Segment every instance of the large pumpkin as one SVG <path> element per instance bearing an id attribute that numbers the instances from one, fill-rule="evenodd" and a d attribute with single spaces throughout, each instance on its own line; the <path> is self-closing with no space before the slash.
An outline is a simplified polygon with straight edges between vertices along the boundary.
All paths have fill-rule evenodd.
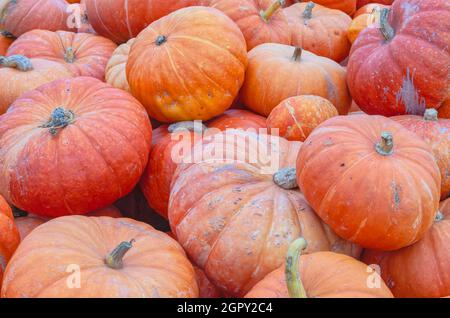
<path id="1" fill-rule="evenodd" d="M 24 55 L 30 58 L 39 58 L 53 61 L 63 64 L 75 76 L 88 76 L 97 78 L 103 80 L 105 76 L 105 68 L 108 61 L 116 48 L 115 43 L 106 38 L 86 33 L 77 33 L 62 31 L 55 32 L 43 30 L 33 30 L 22 35 L 10 46 L 7 52 L 8 56 L 15 55 Z"/>
<path id="2" fill-rule="evenodd" d="M 97 33 L 101 35 L 109 38 L 117 43 L 123 43 L 136 36 L 151 23 L 167 15 L 172 12 L 185 7 L 203 4 L 201 0 L 110 0 L 85 0 L 89 21 Z"/>
<path id="3" fill-rule="evenodd" d="M 291 34 L 286 17 L 283 10 L 281 9 L 283 0 L 211 0 L 210 6 L 220 10 L 229 16 L 240 28 L 246 40 L 247 46 L 247 50 L 251 50 L 256 46 L 263 43 L 274 43 L 291 44 Z"/>
<path id="4" fill-rule="evenodd" d="M 392 294 L 377 272 L 370 270 L 361 262 L 349 256 L 330 252 L 318 252 L 307 255 L 300 255 L 308 244 L 302 237 L 291 243 L 287 255 L 285 264 L 272 272 L 254 286 L 245 298 L 364 298 L 393 298 Z M 372 282 L 373 286 L 367 283 Z M 375 281 L 380 283 L 375 285 Z"/>
<path id="5" fill-rule="evenodd" d="M 431 228 L 425 235 L 423 239 L 411 246 L 393 252 L 365 251 L 363 261 L 369 264 L 375 264 L 380 266 L 381 275 L 396 297 L 419 297 L 423 298 L 436 297 L 443 297 L 450 294 L 450 274 L 449 270 L 450 258 L 450 249 L 449 245 L 450 237 L 450 198 L 441 203 L 433 224 Z"/>
<path id="6" fill-rule="evenodd" d="M 8 48 L 13 41 L 13 38 L 6 33 L 0 32 L 0 55 L 5 55 Z"/>
<path id="7" fill-rule="evenodd" d="M 287 17 L 292 34 L 292 45 L 299 47 L 318 55 L 330 58 L 338 62 L 340 62 L 346 58 L 350 51 L 350 43 L 347 37 L 347 30 L 352 20 L 348 15 L 338 10 L 331 9 L 315 4 L 312 1 L 307 3 L 298 3 L 283 10 Z"/>
<path id="8" fill-rule="evenodd" d="M 41 29 L 54 31 L 61 30 L 71 30 L 67 23 L 69 17 L 68 4 L 65 0 L 2 0 L 0 3 L 0 29 L 7 31 L 17 37 L 29 31 L 36 29 Z"/>
<path id="9" fill-rule="evenodd" d="M 121 298 L 198 297 L 198 292 L 194 270 L 178 243 L 163 232 L 157 231 L 149 225 L 131 219 L 102 217 L 68 216 L 52 220 L 40 226 L 27 236 L 8 265 L 5 272 L 1 296 L 9 298 L 23 297 L 72 298 Z"/>
<path id="10" fill-rule="evenodd" d="M 110 59 L 107 64 L 106 68 L 105 75 L 106 82 L 114 87 L 129 91 L 131 91 L 127 80 L 126 73 L 126 66 L 131 46 L 134 42 L 134 38 L 119 46 L 113 53 Z"/>
<path id="11" fill-rule="evenodd" d="M 301 190 L 312 207 L 318 214 L 339 236 L 367 248 L 386 250 L 394 250 L 413 244 L 422 238 L 431 225 L 439 205 L 440 189 L 440 173 L 429 146 L 415 135 L 398 123 L 381 116 L 353 115 L 336 117 L 325 122 L 314 131 L 303 144 L 297 160 L 297 179 Z"/>
<path id="12" fill-rule="evenodd" d="M 268 116 L 273 108 L 287 98 L 300 95 L 314 95 L 323 97 L 331 101 L 341 115 L 347 114 L 351 104 L 351 100 L 346 83 L 346 72 L 344 68 L 335 62 L 327 58 L 318 56 L 310 52 L 290 46 L 278 44 L 262 44 L 249 52 L 249 63 L 244 84 L 241 93 L 241 98 L 245 105 L 257 113 Z"/>
<path id="13" fill-rule="evenodd" d="M 212 283 L 230 295 L 242 296 L 255 284 L 267 274 L 282 264 L 284 255 L 291 241 L 300 235 L 306 236 L 310 243 L 307 252 L 330 250 L 359 256 L 359 248 L 351 245 L 334 234 L 316 215 L 306 202 L 303 196 L 295 187 L 295 159 L 301 143 L 288 141 L 282 138 L 266 135 L 260 135 L 238 130 L 215 134 L 194 146 L 191 156 L 185 157 L 186 163 L 179 166 L 173 179 L 169 205 L 169 219 L 172 231 L 191 259 L 204 271 Z"/>
<path id="14" fill-rule="evenodd" d="M 127 78 L 132 92 L 146 107 L 151 117 L 163 122 L 174 122 L 198 119 L 207 120 L 220 114 L 230 107 L 238 93 L 244 79 L 247 57 L 246 44 L 242 33 L 234 22 L 219 10 L 205 7 L 193 7 L 179 10 L 153 23 L 139 34 L 131 48 L 130 54 L 127 65 Z"/>
<path id="15" fill-rule="evenodd" d="M 423 115 L 425 108 L 438 108 L 449 96 L 449 80 L 450 50 L 448 32 L 450 28 L 450 12 L 447 0 L 424 1 L 420 0 L 398 0 L 393 3 L 390 11 L 386 9 L 381 9 L 380 28 L 367 28 L 360 33 L 357 40 L 353 44 L 348 65 L 348 83 L 353 98 L 363 111 L 369 114 L 378 114 L 389 116 L 407 114 Z"/>
<path id="16" fill-rule="evenodd" d="M 34 214 L 53 217 L 70 214 L 83 214 L 108 205 L 131 191 L 143 172 L 146 165 L 150 148 L 151 134 L 151 125 L 145 110 L 139 102 L 126 92 L 112 87 L 93 78 L 85 77 L 78 77 L 73 79 L 62 79 L 39 87 L 16 100 L 6 114 L 0 118 L 0 192 L 18 208 Z"/>
<path id="17" fill-rule="evenodd" d="M 431 146 L 435 158 L 440 170 L 441 176 L 441 200 L 446 199 L 450 194 L 450 119 L 438 119 L 438 112 L 434 109 L 427 109 L 423 117 L 411 115 L 397 116 L 391 117 L 408 129 L 412 131 L 422 138 L 425 142 Z"/>
<path id="18" fill-rule="evenodd" d="M 24 93 L 34 89 L 39 86 L 57 79 L 69 77 L 72 77 L 72 73 L 59 63 L 52 61 L 41 59 L 28 59 L 27 57 L 18 55 L 20 56 L 0 57 L 0 87 L 2 88 L 0 91 L 0 114 L 5 113 L 9 106 Z"/>
<path id="19" fill-rule="evenodd" d="M 358 0 L 314 0 L 314 2 L 318 4 L 332 9 L 336 9 L 345 12 L 347 15 L 352 16 L 356 9 L 356 1 Z M 302 2 L 311 2 L 308 0 L 302 0 Z"/>
<path id="20" fill-rule="evenodd" d="M 20 243 L 20 239 L 19 232 L 15 224 L 11 208 L 2 196 L 0 196 L 0 289 L 2 284 L 2 275 L 8 262 L 16 249 Z"/>

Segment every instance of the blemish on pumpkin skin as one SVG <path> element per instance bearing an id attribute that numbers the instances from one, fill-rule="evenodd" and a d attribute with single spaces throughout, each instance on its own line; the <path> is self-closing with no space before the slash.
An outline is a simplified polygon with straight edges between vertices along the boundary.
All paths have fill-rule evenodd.
<path id="1" fill-rule="evenodd" d="M 397 210 L 398 210 L 401 202 L 400 194 L 401 190 L 401 186 L 400 188 L 394 181 L 392 183 L 391 181 L 391 186 L 393 197 L 394 209 Z"/>
<path id="2" fill-rule="evenodd" d="M 406 76 L 404 77 L 401 88 L 396 94 L 396 101 L 397 107 L 400 102 L 404 103 L 406 113 L 414 115 L 423 115 L 426 109 L 425 99 L 419 95 L 419 93 L 414 84 L 414 74 L 411 73 L 408 67 L 407 69 Z"/>
<path id="3" fill-rule="evenodd" d="M 334 145 L 334 143 L 331 138 L 327 138 L 324 142 L 324 144 L 323 142 L 324 146 L 330 146 Z"/>

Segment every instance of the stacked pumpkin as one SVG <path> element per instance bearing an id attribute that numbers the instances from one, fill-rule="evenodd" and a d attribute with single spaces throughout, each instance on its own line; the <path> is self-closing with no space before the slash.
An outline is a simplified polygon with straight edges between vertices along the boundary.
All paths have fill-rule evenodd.
<path id="1" fill-rule="evenodd" d="M 442 297 L 450 295 L 450 261 L 448 217 L 450 188 L 449 167 L 450 121 L 448 116 L 450 52 L 446 30 L 450 29 L 450 11 L 444 0 L 346 1 L 220 0 L 130 0 L 34 1 L 3 1 L 0 7 L 0 172 L 0 297 Z M 441 22 L 436 23 L 435 12 L 441 14 Z M 355 107 L 362 111 L 347 116 Z M 375 280 L 376 288 L 366 282 Z"/>

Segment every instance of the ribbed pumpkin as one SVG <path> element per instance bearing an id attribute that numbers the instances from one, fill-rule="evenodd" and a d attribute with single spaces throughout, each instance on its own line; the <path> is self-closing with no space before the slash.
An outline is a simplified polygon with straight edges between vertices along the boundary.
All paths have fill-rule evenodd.
<path id="1" fill-rule="evenodd" d="M 129 219 L 104 217 L 66 216 L 52 220 L 40 226 L 27 236 L 8 265 L 5 272 L 1 296 L 8 298 L 24 297 L 65 298 L 148 298 L 171 297 L 187 298 L 199 296 L 193 268 L 179 244 L 165 233 L 157 231 L 149 225 Z M 27 275 L 20 275 L 26 271 Z"/>
<path id="2" fill-rule="evenodd" d="M 53 217 L 70 214 L 83 214 L 108 205 L 131 191 L 143 172 L 147 162 L 151 139 L 151 126 L 147 115 L 141 104 L 129 94 L 90 77 L 78 77 L 73 79 L 63 79 L 41 86 L 17 99 L 5 115 L 0 118 L 0 192 L 10 202 L 21 209 L 34 214 Z"/>
<path id="3" fill-rule="evenodd" d="M 97 78 L 101 80 L 105 79 L 105 68 L 108 61 L 116 48 L 116 44 L 107 38 L 86 33 L 77 33 L 62 31 L 55 32 L 43 30 L 33 30 L 22 35 L 10 46 L 7 52 L 8 56 L 15 55 L 24 55 L 30 58 L 39 58 L 54 61 L 62 64 L 75 76 L 88 76 Z"/>
<path id="4" fill-rule="evenodd" d="M 349 16 L 341 11 L 327 8 L 320 5 L 317 5 L 312 2 L 306 3 L 298 3 L 287 8 L 284 11 L 287 17 L 292 34 L 292 45 L 299 47 L 318 55 L 330 58 L 338 62 L 340 62 L 346 58 L 350 51 L 350 43 L 347 37 L 347 30 L 352 20 Z"/>
<path id="5" fill-rule="evenodd" d="M 271 130 L 276 129 L 280 136 L 292 141 L 304 141 L 315 128 L 325 121 L 333 117 L 338 116 L 338 112 L 332 103 L 321 97 L 309 95 L 303 95 L 289 98 L 285 100 L 272 110 L 272 111 L 267 119 L 267 127 Z"/>
<path id="6" fill-rule="evenodd" d="M 163 122 L 174 122 L 199 119 L 208 120 L 222 113 L 231 106 L 238 93 L 244 79 L 247 57 L 246 44 L 242 33 L 234 22 L 223 13 L 216 9 L 204 7 L 193 7 L 179 10 L 153 23 L 139 34 L 131 48 L 129 59 L 127 65 L 127 77 L 132 93 L 143 103 L 151 117 Z"/>
<path id="7" fill-rule="evenodd" d="M 291 44 L 291 34 L 285 14 L 281 8 L 284 1 L 280 0 L 211 0 L 210 6 L 220 10 L 229 16 L 240 28 L 246 40 L 247 46 L 247 50 L 251 50 L 257 45 L 265 43 L 274 43 Z"/>
<path id="8" fill-rule="evenodd" d="M 262 44 L 249 52 L 249 63 L 244 84 L 241 91 L 241 99 L 246 106 L 257 113 L 268 116 L 274 107 L 287 98 L 300 95 L 314 95 L 323 97 L 331 101 L 341 115 L 347 114 L 351 104 L 351 100 L 346 83 L 346 72 L 344 68 L 335 62 L 327 58 L 318 56 L 310 52 L 291 46 L 276 44 Z"/>
<path id="9" fill-rule="evenodd" d="M 368 267 L 361 262 L 349 256 L 330 252 L 318 252 L 307 255 L 301 255 L 301 252 L 306 248 L 307 243 L 303 238 L 299 238 L 290 245 L 286 258 L 285 264 L 269 274 L 252 288 L 245 298 L 360 298 L 393 298 L 392 293 L 376 272 L 368 270 Z M 376 280 L 380 281 L 379 286 L 370 286 L 367 282 Z"/>
<path id="10" fill-rule="evenodd" d="M 380 28 L 367 28 L 360 33 L 352 48 L 348 65 L 348 84 L 353 98 L 363 111 L 369 114 L 378 114 L 388 116 L 408 114 L 422 115 L 426 108 L 438 108 L 449 96 L 448 64 L 450 66 L 450 47 L 447 33 L 450 28 L 450 11 L 446 0 L 425 1 L 421 0 L 398 0 L 393 3 L 390 13 L 388 9 L 382 9 L 380 17 Z"/>
<path id="11" fill-rule="evenodd" d="M 20 243 L 20 239 L 19 232 L 15 224 L 11 208 L 2 196 L 0 196 L 0 289 L 2 284 L 2 275 L 8 262 L 16 249 Z"/>
<path id="12" fill-rule="evenodd" d="M 431 146 L 435 158 L 440 170 L 441 176 L 441 200 L 446 199 L 450 194 L 450 120 L 446 119 L 438 119 L 438 112 L 434 109 L 427 109 L 423 117 L 411 115 L 397 116 L 391 118 L 395 120 L 411 131 L 415 133 Z"/>
<path id="13" fill-rule="evenodd" d="M 7 35 L 7 33 L 4 33 L 0 32 L 0 55 L 5 55 L 8 48 L 13 41 L 13 39 L 12 37 Z"/>
<path id="14" fill-rule="evenodd" d="M 414 134 L 398 123 L 382 116 L 354 115 L 335 117 L 327 121 L 313 131 L 301 148 L 297 161 L 297 179 L 301 190 L 315 211 L 339 236 L 367 248 L 386 250 L 394 250 L 413 244 L 422 238 L 431 225 L 439 205 L 440 189 L 440 173 L 429 146 Z"/>
<path id="15" fill-rule="evenodd" d="M 108 83 L 114 87 L 122 89 L 127 91 L 131 91 L 126 76 L 126 66 L 131 46 L 134 42 L 134 38 L 119 46 L 113 53 L 106 67 L 105 78 L 107 83 Z"/>
<path id="16" fill-rule="evenodd" d="M 425 235 L 423 239 L 411 246 L 393 252 L 365 251 L 363 261 L 369 264 L 375 264 L 380 266 L 381 275 L 396 297 L 419 297 L 423 298 L 436 297 L 443 297 L 450 294 L 450 274 L 448 265 L 450 264 L 450 249 L 449 245 L 450 237 L 450 198 L 440 203 L 439 211 L 430 230 Z"/>
<path id="17" fill-rule="evenodd" d="M 291 241 L 301 235 L 305 236 L 310 243 L 307 252 L 330 250 L 359 256 L 360 249 L 339 238 L 320 220 L 306 202 L 303 196 L 295 187 L 295 159 L 301 143 L 288 141 L 282 138 L 239 131 L 227 131 L 213 136 L 194 146 L 191 157 L 185 157 L 186 163 L 179 166 L 173 180 L 169 204 L 169 219 L 172 231 L 189 256 L 205 273 L 214 285 L 232 296 L 242 296 L 268 273 L 282 265 L 284 255 Z M 226 150 L 220 155 L 222 149 Z"/>
<path id="18" fill-rule="evenodd" d="M 29 59 L 24 56 L 14 56 L 6 57 L 0 56 L 0 87 L 2 88 L 0 91 L 0 114 L 5 113 L 9 106 L 24 93 L 34 89 L 39 86 L 60 78 L 72 77 L 72 73 L 59 63 L 52 61 L 41 59 Z"/>
<path id="19" fill-rule="evenodd" d="M 314 0 L 314 2 L 318 4 L 332 9 L 336 9 L 344 12 L 350 16 L 352 16 L 356 9 L 356 1 L 358 0 Z M 303 0 L 300 2 L 309 2 L 309 0 Z"/>

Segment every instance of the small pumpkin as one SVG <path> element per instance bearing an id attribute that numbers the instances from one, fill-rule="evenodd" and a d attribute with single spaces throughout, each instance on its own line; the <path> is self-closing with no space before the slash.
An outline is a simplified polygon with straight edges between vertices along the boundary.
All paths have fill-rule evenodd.
<path id="1" fill-rule="evenodd" d="M 131 191 L 138 181 L 147 163 L 151 137 L 151 125 L 145 110 L 139 102 L 128 93 L 110 86 L 94 78 L 88 77 L 79 77 L 71 79 L 62 79 L 47 84 L 25 94 L 14 102 L 6 114 L 0 118 L 0 191 L 7 200 L 22 210 L 42 216 L 55 217 L 70 214 L 84 214 L 110 204 Z"/>
<path id="2" fill-rule="evenodd" d="M 134 42 L 134 38 L 119 46 L 113 53 L 106 67 L 105 78 L 107 83 L 108 83 L 114 87 L 122 89 L 127 91 L 131 91 L 126 76 L 126 66 L 131 46 Z"/>
<path id="3" fill-rule="evenodd" d="M 285 265 L 284 265 L 270 273 L 263 279 L 253 287 L 245 297 L 250 298 L 368 298 L 392 298 L 393 296 L 390 290 L 382 280 L 378 273 L 368 269 L 368 267 L 361 262 L 349 256 L 326 251 L 313 253 L 306 255 L 301 255 L 308 243 L 302 238 L 299 238 L 292 242 L 287 253 Z M 373 288 L 367 283 L 370 281 L 380 281 L 379 286 Z"/>
<path id="4" fill-rule="evenodd" d="M 314 2 L 325 7 L 342 11 L 346 13 L 347 15 L 352 16 L 356 9 L 356 1 L 358 0 L 314 0 Z M 302 0 L 302 2 L 309 2 L 309 0 Z"/>
<path id="5" fill-rule="evenodd" d="M 347 37 L 347 30 L 352 20 L 349 16 L 341 11 L 327 8 L 309 1 L 306 3 L 298 3 L 283 10 L 287 17 L 292 34 L 292 45 L 300 47 L 317 55 L 327 57 L 338 62 L 343 61 L 348 55 L 350 51 L 350 43 Z"/>
<path id="6" fill-rule="evenodd" d="M 353 43 L 361 32 L 368 27 L 377 23 L 378 22 L 379 14 L 381 8 L 375 5 L 373 11 L 356 15 L 349 26 L 347 31 L 347 35 L 350 42 Z M 363 9 L 365 8 L 360 8 Z"/>
<path id="7" fill-rule="evenodd" d="M 386 252 L 367 250 L 364 253 L 363 261 L 369 264 L 374 264 L 379 266 L 383 278 L 392 291 L 395 297 L 404 297 L 408 298 L 417 297 L 423 298 L 438 297 L 443 297 L 450 294 L 450 274 L 448 270 L 448 265 L 450 262 L 450 251 L 448 243 L 450 239 L 450 198 L 440 203 L 439 213 L 437 213 L 433 224 L 431 228 L 425 235 L 423 239 L 413 245 L 396 251 Z"/>
<path id="8" fill-rule="evenodd" d="M 0 32 L 0 55 L 5 55 L 8 48 L 11 44 L 13 41 L 13 37 L 4 32 Z"/>
<path id="9" fill-rule="evenodd" d="M 431 226 L 439 205 L 440 189 L 440 173 L 430 148 L 427 144 L 400 124 L 382 116 L 354 115 L 335 117 L 327 121 L 312 132 L 302 146 L 297 159 L 297 179 L 301 190 L 317 214 L 341 237 L 367 248 L 383 250 L 394 250 L 413 244 L 422 238 Z"/>
<path id="10" fill-rule="evenodd" d="M 189 298 L 198 296 L 198 289 L 193 268 L 179 244 L 163 232 L 157 231 L 149 225 L 131 219 L 102 217 L 68 216 L 52 220 L 40 226 L 27 236 L 8 265 L 4 275 L 1 297 L 10 298 L 22 297 L 67 298 L 151 298 L 168 297 Z"/>
<path id="11" fill-rule="evenodd" d="M 280 103 L 281 104 L 274 108 L 267 119 L 267 126 L 270 130 L 277 129 L 277 132 L 280 136 L 292 141 L 304 141 L 315 128 L 325 121 L 333 117 L 338 116 L 338 112 L 332 103 L 322 97 L 309 95 L 303 95 L 289 98 Z"/>
<path id="12" fill-rule="evenodd" d="M 332 60 L 292 46 L 277 44 L 261 44 L 249 52 L 249 62 L 245 80 L 241 92 L 241 99 L 246 106 L 257 113 L 266 116 L 280 103 L 287 98 L 300 95 L 315 95 L 328 99 L 337 109 L 340 115 L 347 114 L 351 104 L 351 100 L 346 83 L 346 72 L 344 68 Z"/>

